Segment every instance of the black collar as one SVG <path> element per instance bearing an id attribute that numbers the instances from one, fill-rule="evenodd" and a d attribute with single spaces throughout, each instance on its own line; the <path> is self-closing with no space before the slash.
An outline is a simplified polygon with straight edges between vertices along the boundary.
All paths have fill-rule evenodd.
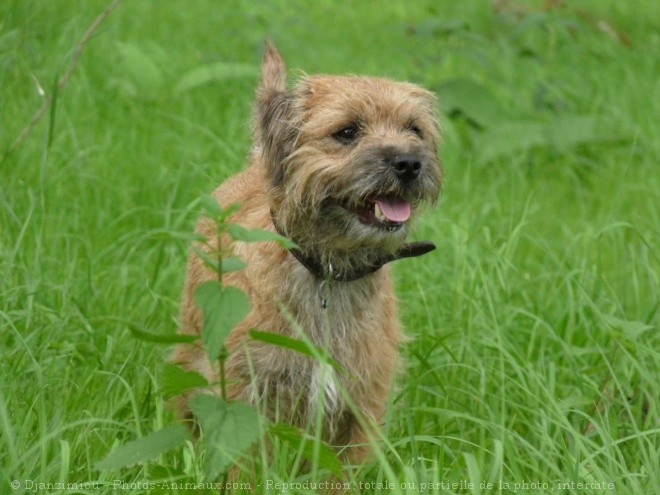
<path id="1" fill-rule="evenodd" d="M 405 243 L 396 253 L 389 255 L 383 255 L 375 264 L 366 266 L 347 272 L 341 272 L 333 271 L 331 265 L 325 267 L 318 258 L 306 255 L 298 249 L 290 249 L 291 254 L 309 271 L 318 278 L 325 280 L 329 280 L 343 282 L 351 282 L 362 278 L 374 273 L 388 263 L 401 259 L 420 256 L 434 250 L 436 247 L 434 243 L 428 241 Z"/>
<path id="2" fill-rule="evenodd" d="M 293 248 L 289 250 L 294 257 L 311 273 L 322 280 L 327 280 L 343 282 L 350 282 L 355 281 L 374 273 L 390 262 L 405 258 L 421 256 L 430 252 L 436 248 L 435 244 L 429 241 L 405 243 L 398 251 L 393 254 L 383 254 L 381 258 L 371 265 L 369 265 L 346 272 L 338 272 L 333 270 L 331 265 L 326 266 L 316 257 L 307 255 L 297 248 Z M 272 220 L 276 231 L 281 235 L 287 236 L 280 229 L 275 220 L 271 212 Z"/>

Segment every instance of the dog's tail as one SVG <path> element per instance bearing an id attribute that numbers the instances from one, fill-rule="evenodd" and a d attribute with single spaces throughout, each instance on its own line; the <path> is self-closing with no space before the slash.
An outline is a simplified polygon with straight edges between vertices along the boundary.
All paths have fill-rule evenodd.
<path id="1" fill-rule="evenodd" d="M 286 90 L 286 71 L 284 62 L 277 50 L 270 40 L 265 40 L 265 51 L 262 62 L 261 77 L 259 92 L 262 97 L 266 96 L 270 93 L 278 93 Z"/>

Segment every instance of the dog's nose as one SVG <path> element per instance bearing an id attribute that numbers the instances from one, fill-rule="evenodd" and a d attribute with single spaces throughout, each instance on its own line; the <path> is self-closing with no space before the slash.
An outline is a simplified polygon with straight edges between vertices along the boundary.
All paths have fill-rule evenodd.
<path id="1" fill-rule="evenodd" d="M 412 181 L 418 177 L 422 166 L 421 160 L 416 155 L 396 155 L 390 161 L 391 165 L 394 169 L 396 176 L 401 180 L 405 182 Z"/>

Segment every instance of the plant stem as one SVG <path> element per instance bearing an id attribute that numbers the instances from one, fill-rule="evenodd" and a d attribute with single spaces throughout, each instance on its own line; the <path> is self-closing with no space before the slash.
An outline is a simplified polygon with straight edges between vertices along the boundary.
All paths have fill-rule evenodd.
<path id="1" fill-rule="evenodd" d="M 227 400 L 226 382 L 225 375 L 225 363 L 227 355 L 226 349 L 223 345 L 218 358 L 219 364 L 219 377 L 221 392 L 221 396 L 223 400 Z"/>
<path id="2" fill-rule="evenodd" d="M 223 257 L 221 236 L 222 232 L 222 225 L 217 220 L 217 230 L 216 234 L 217 244 L 216 248 L 217 256 L 217 268 L 218 280 L 221 286 L 223 282 L 222 257 Z"/>
<path id="3" fill-rule="evenodd" d="M 222 287 L 223 281 L 222 258 L 223 257 L 222 248 L 221 234 L 225 229 L 224 221 L 223 223 L 218 220 L 217 225 L 216 239 L 217 239 L 217 256 L 218 262 L 217 267 L 218 281 Z M 227 355 L 227 350 L 223 343 L 218 359 L 219 363 L 219 367 L 221 394 L 223 400 L 226 400 L 227 395 L 226 391 L 225 374 L 225 362 Z"/>
<path id="4" fill-rule="evenodd" d="M 86 44 L 92 37 L 100 25 L 116 7 L 120 4 L 122 0 L 113 0 L 95 19 L 85 32 L 78 43 L 74 47 L 70 62 L 67 70 L 58 81 L 56 88 L 53 94 L 44 100 L 41 107 L 37 110 L 30 121 L 11 145 L 4 155 L 0 163 L 12 152 L 21 145 L 54 101 L 57 93 L 61 92 L 68 82 L 77 65 L 79 59 Z"/>

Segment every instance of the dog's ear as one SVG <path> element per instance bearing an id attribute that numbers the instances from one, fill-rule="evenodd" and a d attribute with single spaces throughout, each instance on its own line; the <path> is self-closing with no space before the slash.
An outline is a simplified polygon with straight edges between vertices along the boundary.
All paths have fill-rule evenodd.
<path id="1" fill-rule="evenodd" d="M 284 162 L 287 156 L 293 151 L 298 132 L 298 127 L 294 121 L 293 103 L 295 98 L 293 94 L 286 91 L 286 70 L 283 60 L 271 42 L 265 41 L 266 48 L 262 63 L 261 81 L 258 90 L 253 112 L 253 139 L 257 149 L 261 148 L 261 153 L 273 184 L 278 185 L 284 181 Z"/>
<path id="2" fill-rule="evenodd" d="M 282 92 L 286 90 L 286 70 L 284 62 L 274 45 L 269 40 L 265 40 L 265 50 L 262 61 L 261 76 L 259 91 L 260 95 L 265 92 Z"/>

